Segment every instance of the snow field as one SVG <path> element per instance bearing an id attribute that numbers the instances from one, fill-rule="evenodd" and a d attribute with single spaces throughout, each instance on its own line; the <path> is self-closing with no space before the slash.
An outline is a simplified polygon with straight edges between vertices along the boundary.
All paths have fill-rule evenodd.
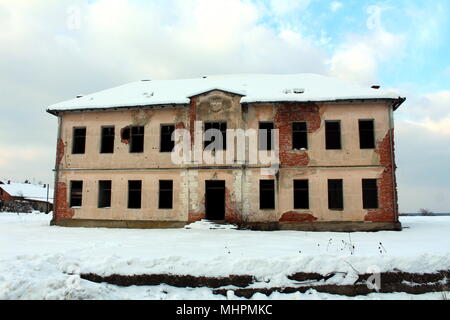
<path id="1" fill-rule="evenodd" d="M 230 227 L 223 229 L 209 229 L 210 225 L 203 221 L 190 225 L 188 229 L 143 230 L 129 229 L 102 229 L 49 227 L 51 216 L 43 214 L 20 214 L 0 213 L 0 299 L 226 299 L 226 297 L 212 294 L 211 288 L 176 288 L 165 285 L 122 288 L 114 285 L 93 283 L 79 278 L 79 273 L 95 273 L 100 275 L 121 274 L 125 275 L 142 274 L 173 274 L 216 277 L 243 274 L 254 275 L 260 282 L 249 287 L 270 287 L 293 285 L 287 276 L 296 272 L 315 272 L 325 275 L 332 272 L 343 272 L 329 280 L 337 284 L 353 284 L 358 273 L 366 273 L 375 270 L 380 272 L 399 270 L 407 272 L 427 273 L 450 269 L 450 217 L 402 217 L 403 232 L 349 233 L 281 231 L 267 232 L 236 230 Z M 285 294 L 273 293 L 269 299 L 326 299 L 347 298 L 320 293 L 311 290 L 303 294 Z M 379 299 L 400 299 L 419 298 L 440 299 L 444 297 L 440 292 L 417 296 L 402 294 L 373 294 L 362 298 Z M 255 294 L 252 299 L 267 299 L 263 294 Z"/>

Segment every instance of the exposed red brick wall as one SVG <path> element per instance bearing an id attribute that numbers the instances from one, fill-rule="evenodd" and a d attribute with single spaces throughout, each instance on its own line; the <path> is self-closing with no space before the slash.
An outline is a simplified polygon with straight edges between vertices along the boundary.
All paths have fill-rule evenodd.
<path id="1" fill-rule="evenodd" d="M 392 167 L 390 139 L 390 134 L 392 134 L 392 152 L 394 152 L 393 133 L 393 128 L 386 135 L 383 140 L 378 143 L 375 152 L 379 154 L 380 158 L 380 165 L 384 167 L 384 170 L 381 176 L 378 180 L 378 187 L 379 209 L 370 209 L 365 217 L 365 221 L 378 222 L 396 222 L 395 212 L 398 212 L 397 187 L 395 177 L 395 168 L 396 170 L 395 159 Z M 394 173 L 392 168 L 394 168 Z"/>
<path id="2" fill-rule="evenodd" d="M 195 139 L 194 130 L 195 129 L 194 127 L 196 119 L 196 111 L 197 101 L 197 97 L 193 97 L 190 99 L 189 114 L 189 127 L 191 138 L 191 147 L 194 146 L 194 137 Z"/>
<path id="3" fill-rule="evenodd" d="M 225 220 L 229 222 L 236 223 L 241 221 L 241 220 L 235 207 L 236 204 L 232 201 L 230 192 L 228 188 L 225 188 Z"/>
<path id="4" fill-rule="evenodd" d="M 188 222 L 192 222 L 199 221 L 203 219 L 205 219 L 205 213 L 203 212 L 197 212 L 189 211 L 188 216 Z"/>
<path id="5" fill-rule="evenodd" d="M 67 188 L 65 183 L 63 182 L 58 182 L 57 185 L 55 192 L 54 207 L 54 215 L 53 219 L 57 220 L 60 219 L 70 219 L 72 218 L 74 214 L 74 210 L 69 206 L 67 199 Z"/>
<path id="6" fill-rule="evenodd" d="M 282 214 L 281 219 L 280 217 L 279 222 L 312 222 L 317 220 L 318 219 L 311 214 L 304 213 L 300 213 L 295 211 L 290 211 Z"/>
<path id="7" fill-rule="evenodd" d="M 193 211 L 189 210 L 188 215 L 188 222 L 192 222 L 199 221 L 203 219 L 206 219 L 205 206 L 205 196 L 203 196 L 201 202 L 200 200 L 199 207 L 200 207 L 197 211 Z"/>
<path id="8" fill-rule="evenodd" d="M 296 151 L 292 150 L 292 122 L 297 121 L 306 121 L 307 125 L 308 133 L 312 133 L 318 130 L 321 124 L 321 117 L 318 104 L 313 103 L 294 103 L 286 102 L 284 103 L 276 103 L 274 119 L 275 128 L 279 130 L 279 154 L 281 166 L 307 166 L 309 163 L 309 157 L 307 151 Z"/>
<path id="9" fill-rule="evenodd" d="M 65 147 L 64 142 L 60 137 L 57 142 L 57 147 L 56 164 L 57 168 L 60 164 L 63 158 L 65 151 Z"/>

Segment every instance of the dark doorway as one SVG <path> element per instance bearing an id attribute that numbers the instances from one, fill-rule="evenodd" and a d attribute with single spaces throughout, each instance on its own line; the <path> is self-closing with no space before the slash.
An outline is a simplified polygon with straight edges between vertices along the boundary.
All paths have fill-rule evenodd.
<path id="1" fill-rule="evenodd" d="M 221 180 L 209 180 L 205 182 L 205 199 L 206 215 L 206 219 L 213 220 L 225 220 L 225 181 Z"/>

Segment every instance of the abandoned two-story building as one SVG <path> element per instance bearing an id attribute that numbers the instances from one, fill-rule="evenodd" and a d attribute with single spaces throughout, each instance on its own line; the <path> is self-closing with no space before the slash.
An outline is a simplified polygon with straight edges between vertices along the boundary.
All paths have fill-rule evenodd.
<path id="1" fill-rule="evenodd" d="M 55 173 L 54 214 L 52 224 L 63 226 L 82 226 L 152 228 L 181 227 L 199 219 L 223 220 L 262 230 L 326 230 L 345 231 L 368 230 L 399 230 L 394 151 L 393 113 L 405 99 L 377 87 L 363 87 L 332 78 L 313 74 L 289 75 L 249 75 L 207 76 L 195 79 L 169 80 L 144 80 L 91 94 L 50 106 L 48 112 L 59 118 Z M 182 162 L 174 160 L 175 151 L 182 143 L 189 152 Z M 244 156 L 237 151 L 235 132 L 244 132 Z M 207 148 L 220 137 L 223 145 L 211 151 Z M 204 139 L 209 128 L 220 135 Z M 277 161 L 262 161 L 264 154 Z M 204 161 L 210 155 L 221 161 Z M 256 145 L 250 135 L 256 131 Z M 181 130 L 185 135 L 176 135 Z"/>

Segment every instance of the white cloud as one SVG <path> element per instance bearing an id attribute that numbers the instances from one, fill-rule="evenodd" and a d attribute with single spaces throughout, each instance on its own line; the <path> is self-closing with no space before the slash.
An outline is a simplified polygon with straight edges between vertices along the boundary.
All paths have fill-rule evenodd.
<path id="1" fill-rule="evenodd" d="M 2 153 L 2 157 L 0 157 L 0 169 L 7 171 L 8 166 L 10 168 L 14 166 L 15 162 L 18 160 L 30 161 L 43 156 L 45 152 L 42 149 L 34 147 L 28 147 L 26 148 L 14 146 L 1 146 Z"/>
<path id="2" fill-rule="evenodd" d="M 358 82 L 367 85 L 376 84 L 378 80 L 378 71 L 380 63 L 392 58 L 401 56 L 403 53 L 405 38 L 404 34 L 396 34 L 386 31 L 381 23 L 381 15 L 382 9 L 375 6 L 370 6 L 367 11 L 369 15 L 367 22 L 368 30 L 362 34 L 354 34 L 348 35 L 345 41 L 341 44 L 328 62 L 330 69 L 330 74 L 334 76 Z"/>
<path id="3" fill-rule="evenodd" d="M 343 4 L 341 2 L 337 1 L 332 1 L 334 2 L 331 2 L 330 6 L 330 10 L 334 12 L 336 12 L 342 8 Z"/>
<path id="4" fill-rule="evenodd" d="M 448 183 L 450 180 L 450 173 L 448 161 L 450 158 L 450 136 L 447 129 L 446 133 L 431 126 L 424 123 L 418 123 L 405 120 L 397 120 L 395 124 L 395 138 L 397 170 L 397 175 L 400 212 L 416 212 L 421 208 L 426 207 L 435 212 L 450 212 L 450 198 L 447 196 L 450 191 L 450 187 Z M 446 119 L 443 123 L 449 123 L 450 119 Z"/>
<path id="5" fill-rule="evenodd" d="M 416 91 L 406 90 L 401 94 L 407 97 L 407 103 L 399 109 L 398 116 L 403 119 L 410 120 L 411 122 L 424 124 L 427 123 L 431 126 L 432 124 L 436 124 L 436 128 L 440 128 L 445 127 L 445 121 L 450 115 L 450 90 L 444 90 L 426 94 L 422 94 L 419 87 Z"/>
<path id="6" fill-rule="evenodd" d="M 407 183 L 399 185 L 398 191 L 399 205 L 400 213 L 418 213 L 421 208 L 426 208 L 436 213 L 449 213 L 450 203 L 448 195 L 450 193 L 450 187 L 438 186 L 437 187 L 428 185 L 426 186 L 421 185 L 421 181 L 417 181 L 416 183 Z"/>
<path id="7" fill-rule="evenodd" d="M 284 15 L 298 11 L 300 11 L 304 10 L 309 6 L 310 2 L 310 0 L 270 0 L 270 4 L 271 8 L 276 15 Z"/>
<path id="8" fill-rule="evenodd" d="M 37 146 L 27 146 L 23 145 L 19 146 L 13 144 L 5 145 L 6 144 L 0 145 L 1 154 L 0 161 L 0 177 L 21 181 L 28 179 L 30 180 L 34 178 L 42 181 L 46 181 L 46 183 L 52 183 L 52 171 L 54 159 L 49 163 L 48 158 L 49 154 L 55 154 L 51 148 L 52 144 L 51 142 L 49 146 L 45 147 Z"/>
<path id="9" fill-rule="evenodd" d="M 0 41 L 5 44 L 0 52 L 0 86 L 3 90 L 1 109 L 3 115 L 0 119 L 0 135 L 5 143 L 1 150 L 3 157 L 0 169 L 21 178 L 35 168 L 35 161 L 41 161 L 39 168 L 47 177 L 46 181 L 52 181 L 56 119 L 45 113 L 45 107 L 53 103 L 127 82 L 145 78 L 155 79 L 197 76 L 205 74 L 257 72 L 277 73 L 326 72 L 325 53 L 297 31 L 286 27 L 280 32 L 261 22 L 264 14 L 268 14 L 261 6 L 242 0 L 184 0 L 158 1 L 100 0 L 93 2 L 74 0 L 69 3 L 59 0 L 37 1 L 10 1 L 0 0 Z M 290 1 L 282 3 L 276 3 L 276 11 L 286 13 L 307 7 L 309 1 Z M 25 145 L 32 145 L 36 147 L 22 151 Z M 40 160 L 32 159 L 34 153 Z M 23 148 L 13 149 L 16 144 Z"/>
<path id="10" fill-rule="evenodd" d="M 437 134 L 448 135 L 450 135 L 450 116 L 445 118 L 437 120 L 433 120 L 429 118 L 424 119 L 422 122 L 409 121 L 407 120 L 410 124 L 413 124 L 423 129 L 426 129 Z"/>
<path id="11" fill-rule="evenodd" d="M 449 183 L 450 179 L 449 161 L 450 155 L 450 91 L 439 91 L 426 94 L 418 91 L 407 90 L 401 93 L 408 99 L 395 114 L 395 130 L 396 156 L 398 168 L 397 175 L 400 207 L 402 212 L 415 212 L 423 207 L 427 207 L 436 212 L 450 212 L 450 199 L 447 195 L 450 191 Z"/>
<path id="12" fill-rule="evenodd" d="M 369 85 L 376 83 L 378 67 L 377 61 L 370 46 L 363 42 L 359 43 L 350 45 L 342 48 L 333 56 L 329 62 L 330 66 L 330 74 L 334 76 Z"/>
<path id="13" fill-rule="evenodd" d="M 261 8 L 247 1 L 233 0 L 191 0 L 160 2 L 138 2 L 123 0 L 99 0 L 89 5 L 82 1 L 75 1 L 68 6 L 58 1 L 45 2 L 34 2 L 26 7 L 22 1 L 0 4 L 0 15 L 10 17 L 4 20 L 9 27 L 0 32 L 0 39 L 9 46 L 0 53 L 0 67 L 11 72 L 22 84 L 33 77 L 34 85 L 52 86 L 55 92 L 67 92 L 68 88 L 79 87 L 76 93 L 94 91 L 106 87 L 141 78 L 167 78 L 196 76 L 208 73 L 255 72 L 285 73 L 290 72 L 325 72 L 325 53 L 295 31 L 291 31 L 292 36 L 286 37 L 286 27 L 281 33 L 260 22 L 262 15 Z M 79 7 L 81 16 L 80 29 L 70 29 L 67 22 L 73 20 L 71 7 Z M 62 81 L 60 77 L 71 74 Z M 90 84 L 84 80 L 89 75 Z M 103 81 L 103 87 L 95 86 Z M 4 78 L 5 82 L 16 80 Z"/>
<path id="14" fill-rule="evenodd" d="M 171 3 L 171 10 L 167 10 L 160 6 L 147 3 L 137 5 L 125 0 L 101 0 L 88 7 L 81 32 L 82 36 L 76 39 L 94 60 L 94 55 L 103 56 L 101 64 L 121 64 L 130 77 L 141 77 L 168 78 L 189 76 L 207 73 L 240 72 L 297 72 L 314 70 L 324 72 L 325 54 L 306 39 L 298 37 L 298 43 L 292 44 L 292 38 L 287 39 L 269 27 L 259 22 L 262 14 L 259 7 L 249 2 L 237 0 L 198 0 L 176 1 Z"/>
<path id="15" fill-rule="evenodd" d="M 420 5 L 410 5 L 405 7 L 403 11 L 405 15 L 411 22 L 411 28 L 409 31 L 414 38 L 414 42 L 411 43 L 416 50 L 421 50 L 422 47 L 425 48 L 435 47 L 448 41 L 445 30 L 448 25 L 448 9 L 446 9 L 446 1 L 427 1 L 425 2 L 421 2 Z"/>

